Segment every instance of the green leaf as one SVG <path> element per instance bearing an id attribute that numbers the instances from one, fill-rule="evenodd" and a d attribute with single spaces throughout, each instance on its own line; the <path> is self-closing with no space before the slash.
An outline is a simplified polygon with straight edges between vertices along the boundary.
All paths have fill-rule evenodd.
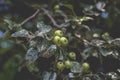
<path id="1" fill-rule="evenodd" d="M 104 33 L 102 36 L 102 38 L 107 41 L 108 41 L 108 42 L 112 40 L 112 37 L 108 36 L 107 37 Z"/>
<path id="2" fill-rule="evenodd" d="M 84 21 L 93 20 L 93 18 L 91 17 L 84 16 L 86 17 L 82 17 L 80 20 L 80 21 Z"/>
<path id="3" fill-rule="evenodd" d="M 35 64 L 34 63 L 32 64 L 28 64 L 27 67 L 30 72 L 38 72 L 39 70 Z"/>
<path id="4" fill-rule="evenodd" d="M 9 57 L 7 61 L 5 61 L 4 65 L 0 65 L 4 68 L 2 70 L 4 70 L 3 74 L 5 75 L 3 75 L 5 79 L 2 80 L 12 80 L 13 79 L 15 74 L 16 74 L 18 65 L 19 65 L 16 61 L 17 59 L 13 56 L 11 57 Z M 1 80 L 1 75 L 0 78 Z M 0 72 L 1 73 L 3 71 Z M 4 74 L 4 72 L 5 72 L 5 73 Z M 6 76 L 7 76 L 7 77 L 6 78 Z"/>
<path id="5" fill-rule="evenodd" d="M 73 5 L 69 4 L 64 4 L 64 6 L 72 10 L 73 10 Z"/>
<path id="6" fill-rule="evenodd" d="M 11 31 L 12 30 L 14 26 L 13 27 L 13 22 L 12 21 L 8 19 L 4 19 L 4 23 L 5 21 L 8 25 L 8 27 Z"/>
<path id="7" fill-rule="evenodd" d="M 65 22 L 63 23 L 59 26 L 66 27 L 70 26 L 70 23 L 69 22 Z"/>
<path id="8" fill-rule="evenodd" d="M 85 78 L 84 76 L 82 80 L 91 80 L 90 77 L 85 76 Z"/>
<path id="9" fill-rule="evenodd" d="M 70 80 L 68 76 L 67 75 L 64 79 L 63 77 L 63 80 Z"/>
<path id="10" fill-rule="evenodd" d="M 82 27 L 88 30 L 89 32 L 90 30 L 89 26 L 85 25 L 79 25 Z"/>
<path id="11" fill-rule="evenodd" d="M 8 25 L 8 28 L 11 30 L 15 29 L 18 30 L 22 28 L 19 26 L 20 25 L 14 22 L 9 19 L 4 19 L 4 23 L 5 21 Z"/>

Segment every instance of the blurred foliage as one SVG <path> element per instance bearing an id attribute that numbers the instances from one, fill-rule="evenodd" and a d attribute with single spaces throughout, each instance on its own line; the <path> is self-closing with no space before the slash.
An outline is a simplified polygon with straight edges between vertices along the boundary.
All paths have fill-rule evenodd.
<path id="1" fill-rule="evenodd" d="M 0 0 L 0 80 L 120 80 L 120 34 L 119 29 L 120 31 L 119 25 L 120 21 L 119 16 L 120 18 L 120 0 L 61 0 L 63 1 L 57 0 Z M 58 41 L 57 45 L 53 40 L 55 36 L 54 32 L 59 29 L 63 32 L 63 36 L 67 38 L 68 42 L 68 45 L 62 45 L 63 42 Z M 60 70 L 58 69 L 57 62 L 63 62 L 64 66 L 67 59 L 71 62 L 71 67 L 69 68 L 64 67 Z M 81 65 L 86 62 L 91 66 L 88 70 L 84 70 L 83 66 Z M 77 58 L 70 58 L 69 53 L 74 52 Z"/>

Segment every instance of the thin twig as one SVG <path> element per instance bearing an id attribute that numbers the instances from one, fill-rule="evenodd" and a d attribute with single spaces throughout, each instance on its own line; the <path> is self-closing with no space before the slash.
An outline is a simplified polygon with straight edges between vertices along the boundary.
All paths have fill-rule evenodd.
<path id="1" fill-rule="evenodd" d="M 83 38 L 79 35 L 78 34 L 74 34 L 76 38 L 77 38 L 81 41 L 83 41 L 83 42 L 88 44 L 89 45 L 96 47 L 97 46 L 93 44 L 87 40 Z"/>
<path id="2" fill-rule="evenodd" d="M 49 11 L 43 8 L 41 8 L 48 17 L 52 22 L 55 27 L 60 28 L 61 28 L 61 26 L 57 24 L 57 23 L 53 17 L 47 12 Z"/>
<path id="3" fill-rule="evenodd" d="M 37 9 L 35 13 L 31 16 L 26 19 L 19 24 L 19 26 L 22 26 L 23 25 L 30 20 L 36 16 L 40 11 L 40 9 Z"/>
<path id="4" fill-rule="evenodd" d="M 61 11 L 57 11 L 63 18 L 64 16 L 64 20 L 68 20 L 68 16 L 63 12 Z"/>
<path id="5" fill-rule="evenodd" d="M 62 12 L 61 13 L 61 14 L 64 18 L 64 20 L 68 20 L 68 18 L 66 14 Z"/>

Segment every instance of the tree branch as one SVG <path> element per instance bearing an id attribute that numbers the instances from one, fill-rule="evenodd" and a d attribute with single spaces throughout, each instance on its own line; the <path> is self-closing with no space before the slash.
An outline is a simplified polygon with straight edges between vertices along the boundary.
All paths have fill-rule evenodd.
<path id="1" fill-rule="evenodd" d="M 47 12 L 49 11 L 43 8 L 41 8 L 48 17 L 52 22 L 55 27 L 57 28 L 61 28 L 63 26 L 58 25 L 54 18 Z"/>
<path id="2" fill-rule="evenodd" d="M 23 25 L 30 20 L 36 16 L 40 11 L 40 9 L 37 9 L 35 13 L 31 16 L 29 17 L 19 24 L 19 26 L 22 26 Z"/>
<path id="3" fill-rule="evenodd" d="M 76 38 L 77 38 L 81 41 L 83 41 L 83 42 L 88 44 L 89 45 L 96 47 L 98 47 L 87 40 L 83 38 L 79 35 L 78 34 L 74 34 Z"/>
<path id="4" fill-rule="evenodd" d="M 43 9 L 44 12 L 52 22 L 53 25 L 57 28 L 61 28 L 62 26 L 58 24 L 57 23 L 53 17 L 47 12 L 49 11 L 44 8 L 41 8 L 42 11 Z M 19 24 L 19 26 L 21 26 L 25 24 L 27 22 L 35 17 L 40 11 L 40 9 L 38 9 L 37 9 L 35 13 L 31 16 L 26 19 Z M 64 14 L 61 15 L 65 17 L 65 19 L 67 19 L 66 15 L 62 15 Z"/>
<path id="5" fill-rule="evenodd" d="M 64 16 L 64 20 L 68 20 L 68 16 L 63 12 L 61 11 L 57 11 L 63 18 Z"/>

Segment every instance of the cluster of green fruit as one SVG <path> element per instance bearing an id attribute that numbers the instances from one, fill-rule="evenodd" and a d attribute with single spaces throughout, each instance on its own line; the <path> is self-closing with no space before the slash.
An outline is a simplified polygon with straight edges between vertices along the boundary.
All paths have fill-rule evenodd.
<path id="1" fill-rule="evenodd" d="M 53 41 L 55 45 L 60 46 L 61 45 L 62 46 L 66 46 L 68 43 L 68 39 L 65 37 L 63 37 L 63 32 L 61 30 L 57 30 L 54 32 L 54 36 Z"/>
<path id="2" fill-rule="evenodd" d="M 57 66 L 58 70 L 63 70 L 65 68 L 69 69 L 70 67 L 71 69 L 71 65 L 72 65 L 70 60 L 67 60 L 64 62 L 61 61 L 57 62 Z M 70 52 L 68 55 L 69 58 L 75 60 L 76 58 L 76 54 L 74 52 Z"/>
<path id="3" fill-rule="evenodd" d="M 75 60 L 76 60 L 76 53 L 72 52 L 71 51 L 68 55 L 69 59 L 71 59 L 69 60 L 63 61 L 58 61 L 56 65 L 57 69 L 61 71 L 65 68 L 70 69 L 72 65 L 71 61 L 70 60 Z M 68 39 L 65 37 L 63 37 L 63 32 L 60 30 L 56 30 L 54 33 L 53 43 L 58 46 L 66 46 L 68 43 Z M 89 64 L 85 62 L 85 63 L 82 64 L 82 68 L 85 70 L 88 70 L 89 68 Z"/>
<path id="4" fill-rule="evenodd" d="M 65 68 L 69 69 L 70 67 L 71 69 L 71 64 L 72 66 L 71 61 L 67 60 L 65 62 L 61 61 L 57 62 L 57 66 L 56 64 L 58 70 L 63 70 Z"/>
<path id="5" fill-rule="evenodd" d="M 56 65 L 58 70 L 63 70 L 65 68 L 70 69 L 72 65 L 72 64 L 70 60 L 66 60 L 65 62 L 60 61 L 56 63 L 58 64 Z M 90 67 L 90 65 L 86 62 L 85 61 L 82 65 L 83 70 L 88 70 Z M 68 55 L 69 58 L 75 60 L 76 58 L 76 54 L 74 52 L 70 52 Z"/>
<path id="6" fill-rule="evenodd" d="M 71 51 L 68 55 L 70 59 L 76 60 L 76 53 L 72 52 Z M 85 61 L 82 65 L 82 67 L 84 70 L 88 70 L 90 67 L 90 65 L 86 62 Z"/>

